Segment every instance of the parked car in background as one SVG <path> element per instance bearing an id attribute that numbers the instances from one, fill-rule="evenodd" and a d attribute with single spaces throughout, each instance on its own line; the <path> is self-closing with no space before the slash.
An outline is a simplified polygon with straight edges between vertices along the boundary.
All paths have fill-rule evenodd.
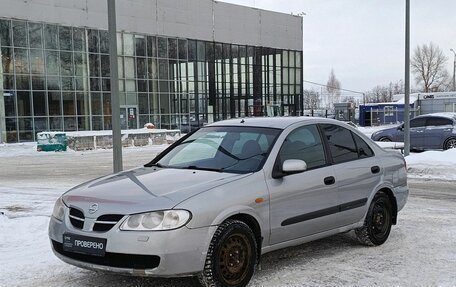
<path id="1" fill-rule="evenodd" d="M 441 149 L 445 150 L 453 148 L 456 148 L 456 113 L 434 113 L 415 117 L 410 122 L 410 148 L 414 150 L 426 150 Z M 378 131 L 372 134 L 371 139 L 375 141 L 383 141 L 404 142 L 404 124 L 394 127 Z"/>
<path id="2" fill-rule="evenodd" d="M 303 243 L 354 229 L 361 243 L 372 246 L 383 244 L 387 239 L 400 211 L 405 205 L 408 195 L 407 178 L 404 158 L 399 153 L 385 151 L 356 129 L 336 120 L 305 117 L 233 119 L 210 124 L 182 138 L 144 166 L 94 180 L 73 188 L 56 201 L 49 227 L 49 235 L 54 253 L 63 261 L 83 268 L 142 276 L 162 276 L 166 277 L 198 275 L 202 286 L 246 286 L 250 280 L 261 255 L 274 250 Z"/>

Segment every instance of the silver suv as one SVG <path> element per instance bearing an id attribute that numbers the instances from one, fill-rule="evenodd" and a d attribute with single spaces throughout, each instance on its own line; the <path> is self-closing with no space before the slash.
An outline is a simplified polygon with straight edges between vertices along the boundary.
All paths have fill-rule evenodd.
<path id="1" fill-rule="evenodd" d="M 361 242 L 368 245 L 381 245 L 387 240 L 392 225 L 396 223 L 398 211 L 404 207 L 408 196 L 405 162 L 400 152 L 386 152 L 354 128 L 334 120 L 315 118 L 253 118 L 228 120 L 209 125 L 179 140 L 145 166 L 100 178 L 73 188 L 56 201 L 48 232 L 55 254 L 63 261 L 84 268 L 144 276 L 175 276 L 198 275 L 203 286 L 246 286 L 254 273 L 255 266 L 261 254 L 354 229 Z"/>

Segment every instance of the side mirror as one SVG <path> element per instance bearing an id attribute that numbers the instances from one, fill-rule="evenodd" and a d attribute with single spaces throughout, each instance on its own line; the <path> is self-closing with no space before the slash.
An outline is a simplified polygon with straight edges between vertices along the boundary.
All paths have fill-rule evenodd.
<path id="1" fill-rule="evenodd" d="M 287 174 L 291 174 L 303 172 L 303 171 L 307 170 L 307 165 L 305 161 L 301 160 L 293 159 L 289 159 L 291 160 L 285 160 L 282 166 L 282 171 Z"/>
<path id="2" fill-rule="evenodd" d="M 298 173 L 303 172 L 307 169 L 307 165 L 305 161 L 296 159 L 288 159 L 290 160 L 285 160 L 281 167 L 280 164 L 276 164 L 274 169 L 273 170 L 272 177 L 276 179 L 285 177 L 285 176 Z"/>
<path id="3" fill-rule="evenodd" d="M 397 130 L 402 131 L 403 131 L 404 127 L 405 126 L 401 125 L 399 126 L 398 126 Z"/>

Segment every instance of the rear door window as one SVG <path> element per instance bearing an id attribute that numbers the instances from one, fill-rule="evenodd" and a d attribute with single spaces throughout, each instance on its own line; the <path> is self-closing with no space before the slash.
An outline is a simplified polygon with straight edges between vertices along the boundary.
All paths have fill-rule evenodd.
<path id="1" fill-rule="evenodd" d="M 431 117 L 427 119 L 426 126 L 440 126 L 451 125 L 453 124 L 452 120 L 445 118 L 435 117 Z"/>
<path id="2" fill-rule="evenodd" d="M 360 159 L 374 156 L 374 154 L 372 150 L 366 142 L 360 137 L 354 133 L 353 132 L 353 136 L 355 140 L 358 152 L 358 155 Z"/>
<path id="3" fill-rule="evenodd" d="M 328 124 L 324 124 L 322 127 L 325 137 L 328 143 L 330 152 L 332 156 L 333 162 L 336 164 L 356 160 L 358 159 L 358 150 L 354 141 L 351 131 L 347 129 L 340 126 Z"/>

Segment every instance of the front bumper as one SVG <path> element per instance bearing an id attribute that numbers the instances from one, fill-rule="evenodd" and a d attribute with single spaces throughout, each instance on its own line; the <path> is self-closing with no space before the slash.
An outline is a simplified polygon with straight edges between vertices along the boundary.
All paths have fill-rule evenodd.
<path id="1" fill-rule="evenodd" d="M 147 232 L 131 231 L 122 231 L 116 226 L 107 232 L 88 232 L 74 228 L 68 220 L 61 222 L 51 216 L 49 227 L 49 235 L 55 255 L 65 262 L 86 269 L 107 271 L 138 276 L 169 277 L 176 277 L 192 275 L 202 271 L 210 241 L 217 227 L 210 227 L 191 229 L 184 227 L 175 230 Z M 63 251 L 62 245 L 64 232 L 74 234 L 107 239 L 105 257 L 100 257 Z"/>

